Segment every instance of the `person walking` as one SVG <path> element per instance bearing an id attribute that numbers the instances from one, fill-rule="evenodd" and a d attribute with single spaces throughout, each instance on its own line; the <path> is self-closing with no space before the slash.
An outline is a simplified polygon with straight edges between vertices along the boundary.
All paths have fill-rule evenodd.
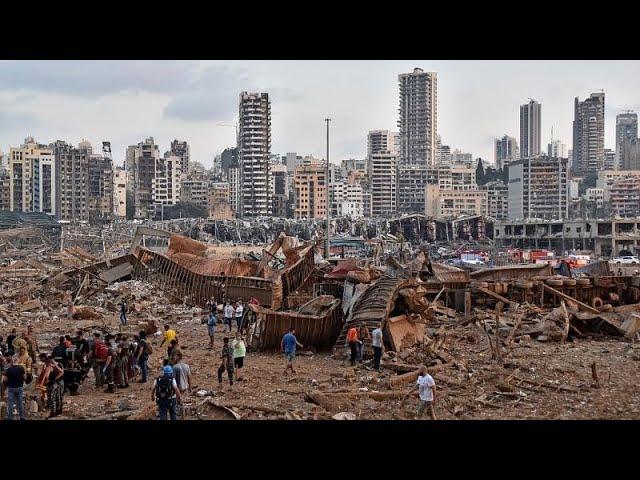
<path id="1" fill-rule="evenodd" d="M 218 321 L 215 311 L 211 311 L 208 316 L 207 320 L 206 320 L 209 339 L 210 341 L 209 345 L 209 349 L 214 349 L 214 339 L 216 328 Z"/>
<path id="2" fill-rule="evenodd" d="M 46 372 L 44 376 L 44 381 L 46 385 L 48 402 L 48 406 L 50 407 L 50 414 L 48 418 L 52 418 L 58 416 L 62 413 L 64 390 L 64 383 L 63 379 L 64 375 L 64 369 L 54 360 L 52 356 L 46 356 L 45 365 Z"/>
<path id="3" fill-rule="evenodd" d="M 372 333 L 372 345 L 374 352 L 374 369 L 380 372 L 380 362 L 384 349 L 383 340 L 382 325 L 381 321 L 377 326 Z"/>
<path id="4" fill-rule="evenodd" d="M 167 420 L 167 414 L 169 414 L 170 420 L 177 420 L 176 415 L 176 400 L 181 398 L 179 390 L 175 378 L 173 378 L 173 369 L 170 365 L 163 368 L 163 375 L 157 378 L 154 382 L 152 393 L 152 401 L 157 403 L 160 419 L 161 420 Z"/>
<path id="5" fill-rule="evenodd" d="M 116 367 L 118 374 L 118 388 L 128 388 L 129 386 L 130 343 L 125 335 L 122 335 L 116 349 Z"/>
<path id="6" fill-rule="evenodd" d="M 230 301 L 227 301 L 225 306 L 224 309 L 224 317 L 225 333 L 226 331 L 227 325 L 230 333 L 232 330 L 232 322 L 235 312 L 235 308 L 231 305 Z"/>
<path id="7" fill-rule="evenodd" d="M 355 327 L 353 327 L 348 330 L 347 337 L 347 341 L 350 348 L 350 362 L 351 366 L 355 366 L 355 363 L 357 355 L 357 346 L 359 342 L 358 335 L 358 329 Z"/>
<path id="8" fill-rule="evenodd" d="M 234 341 L 232 342 L 233 354 L 233 360 L 236 377 L 236 381 L 242 381 L 241 371 L 244 365 L 244 359 L 246 355 L 246 346 L 243 338 L 240 332 L 237 332 Z"/>
<path id="9" fill-rule="evenodd" d="M 285 377 L 290 369 L 293 375 L 296 373 L 293 367 L 293 362 L 295 358 L 296 352 L 296 347 L 302 348 L 303 346 L 297 339 L 295 335 L 295 328 L 291 327 L 288 333 L 284 335 L 281 341 L 281 351 L 284 352 L 287 361 L 286 366 L 284 372 Z"/>
<path id="10" fill-rule="evenodd" d="M 357 350 L 357 359 L 361 364 L 363 361 L 363 357 L 365 342 L 367 340 L 371 340 L 371 336 L 367 328 L 364 324 L 359 327 L 358 333 L 358 341 L 356 346 Z"/>
<path id="11" fill-rule="evenodd" d="M 177 400 L 176 405 L 176 414 L 178 418 L 183 418 L 184 412 L 182 401 L 182 395 L 191 390 L 191 374 L 189 365 L 183 362 L 183 356 L 180 352 L 175 358 L 176 362 L 173 366 L 173 376 L 181 395 L 180 399 Z"/>
<path id="12" fill-rule="evenodd" d="M 235 319 L 237 327 L 237 332 L 240 332 L 241 330 L 242 325 L 243 321 L 243 316 L 244 308 L 241 300 L 239 300 L 236 304 L 234 315 L 235 315 Z"/>
<path id="13" fill-rule="evenodd" d="M 402 404 L 410 394 L 418 388 L 418 392 L 420 401 L 415 415 L 415 419 L 421 418 L 424 411 L 426 409 L 431 419 L 436 421 L 436 417 L 433 406 L 436 399 L 436 386 L 433 377 L 427 373 L 427 369 L 424 365 L 419 368 L 419 375 L 415 385 L 405 396 L 402 401 Z"/>
<path id="14" fill-rule="evenodd" d="M 11 355 L 5 355 L 4 359 L 5 367 L 2 373 L 2 397 L 7 391 L 7 420 L 13 420 L 13 414 L 14 408 L 16 409 L 20 420 L 25 420 L 24 395 L 24 386 L 26 373 L 23 367 L 18 365 L 14 365 Z"/>
<path id="15" fill-rule="evenodd" d="M 220 385 L 222 382 L 222 375 L 226 369 L 228 376 L 231 387 L 233 384 L 234 367 L 233 350 L 229 344 L 229 338 L 224 336 L 223 341 L 223 348 L 221 354 L 221 364 L 217 370 L 219 383 Z"/>
<path id="16" fill-rule="evenodd" d="M 163 335 L 163 339 L 160 345 L 160 349 L 165 343 L 166 342 L 168 346 L 168 351 L 167 356 L 169 357 L 170 355 L 171 341 L 175 339 L 176 339 L 177 334 L 176 334 L 175 330 L 171 329 L 169 325 L 165 323 L 164 328 L 165 331 Z"/>
<path id="17" fill-rule="evenodd" d="M 125 300 L 123 299 L 118 305 L 120 308 L 120 321 L 123 326 L 127 326 L 127 320 L 126 316 L 127 312 L 127 304 Z"/>
<path id="18" fill-rule="evenodd" d="M 148 376 L 148 358 L 152 351 L 147 339 L 146 338 L 146 332 L 140 330 L 139 335 L 139 340 L 137 348 L 136 357 L 137 364 L 139 365 L 141 374 L 141 378 L 140 383 L 146 383 Z"/>
<path id="19" fill-rule="evenodd" d="M 169 364 L 172 366 L 176 363 L 178 355 L 182 355 L 182 351 L 178 343 L 178 339 L 177 338 L 171 341 L 171 346 L 169 356 Z"/>

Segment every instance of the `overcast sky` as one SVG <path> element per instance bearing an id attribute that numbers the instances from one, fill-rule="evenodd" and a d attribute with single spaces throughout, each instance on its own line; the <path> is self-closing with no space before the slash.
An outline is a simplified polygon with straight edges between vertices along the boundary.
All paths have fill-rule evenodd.
<path id="1" fill-rule="evenodd" d="M 543 150 L 550 139 L 550 130 L 570 148 L 574 97 L 584 98 L 594 91 L 604 89 L 606 95 L 605 146 L 613 149 L 615 144 L 615 114 L 625 109 L 640 110 L 640 61 L 350 61 L 0 61 L 0 148 L 6 153 L 11 146 L 18 146 L 28 134 L 43 144 L 60 139 L 76 144 L 84 138 L 99 147 L 103 140 L 111 140 L 114 160 L 123 163 L 126 147 L 153 135 L 163 154 L 173 138 L 189 141 L 192 159 L 211 167 L 214 156 L 226 147 L 234 146 L 239 94 L 242 90 L 269 92 L 272 104 L 272 153 L 296 152 L 324 158 L 325 146 L 324 117 L 331 116 L 331 157 L 334 162 L 344 158 L 364 158 L 367 132 L 373 129 L 397 129 L 398 91 L 397 75 L 417 67 L 438 73 L 439 105 L 439 131 L 444 143 L 493 162 L 493 139 L 506 134 L 519 138 L 519 105 L 532 97 L 542 104 Z"/>

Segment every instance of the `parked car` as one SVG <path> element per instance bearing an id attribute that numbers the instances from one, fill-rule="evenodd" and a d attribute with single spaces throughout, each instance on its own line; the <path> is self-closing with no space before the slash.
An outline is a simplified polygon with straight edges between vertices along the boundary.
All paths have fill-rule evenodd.
<path id="1" fill-rule="evenodd" d="M 622 256 L 620 257 L 616 257 L 611 260 L 611 263 L 618 264 L 639 264 L 640 262 L 640 261 L 637 256 Z"/>

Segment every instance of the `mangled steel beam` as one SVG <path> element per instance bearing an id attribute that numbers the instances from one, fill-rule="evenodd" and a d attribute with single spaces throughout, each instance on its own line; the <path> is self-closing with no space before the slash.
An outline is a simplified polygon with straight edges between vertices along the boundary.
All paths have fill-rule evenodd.
<path id="1" fill-rule="evenodd" d="M 254 305 L 248 305 L 249 309 L 256 314 L 256 322 L 250 326 L 248 337 L 248 344 L 251 349 L 260 350 L 279 349 L 283 335 L 292 327 L 295 328 L 297 338 L 305 347 L 309 346 L 324 350 L 329 349 L 333 346 L 342 326 L 343 316 L 339 299 L 334 299 L 329 307 L 324 309 L 324 315 L 312 315 L 293 312 L 280 312 Z"/>

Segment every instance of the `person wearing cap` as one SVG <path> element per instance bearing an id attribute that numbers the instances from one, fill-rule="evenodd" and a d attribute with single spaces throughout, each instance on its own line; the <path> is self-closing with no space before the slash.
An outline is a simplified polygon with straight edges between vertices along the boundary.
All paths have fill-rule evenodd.
<path id="1" fill-rule="evenodd" d="M 180 391 L 178 388 L 175 378 L 173 378 L 173 368 L 167 365 L 163 369 L 163 375 L 155 380 L 152 392 L 152 401 L 157 402 L 160 420 L 167 420 L 167 415 L 168 413 L 171 420 L 176 420 L 176 403 L 180 398 Z"/>

